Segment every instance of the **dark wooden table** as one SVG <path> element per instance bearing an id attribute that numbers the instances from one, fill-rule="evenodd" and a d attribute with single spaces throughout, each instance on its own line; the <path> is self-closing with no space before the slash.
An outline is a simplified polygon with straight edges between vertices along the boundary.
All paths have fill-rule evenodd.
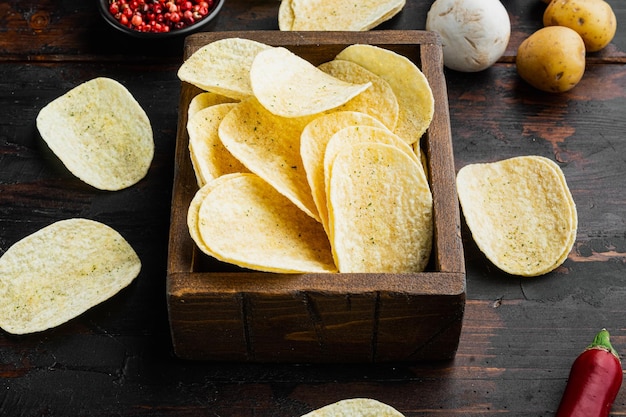
<path id="1" fill-rule="evenodd" d="M 165 297 L 166 260 L 180 82 L 175 75 L 182 58 L 182 39 L 153 43 L 128 38 L 112 30 L 99 16 L 95 0 L 5 0 L 0 6 L 0 255 L 19 239 L 56 220 L 80 216 L 102 221 L 119 230 L 136 249 L 144 264 L 140 276 L 128 289 L 70 322 L 52 330 L 28 336 L 13 336 L 0 331 L 0 416 L 296 416 L 343 398 L 372 397 L 393 406 L 407 416 L 552 416 L 557 406 L 573 360 L 601 327 L 609 328 L 615 348 L 626 354 L 626 158 L 626 2 L 609 0 L 618 18 L 618 34 L 606 50 L 590 55 L 584 79 L 573 91 L 560 95 L 542 94 L 520 81 L 513 61 L 520 41 L 540 27 L 544 4 L 539 0 L 502 0 L 511 17 L 513 34 L 506 55 L 493 67 L 476 75 L 446 71 L 456 167 L 525 154 L 543 155 L 561 164 L 578 207 L 579 229 L 574 249 L 562 267 L 540 278 L 516 278 L 501 273 L 484 259 L 464 229 L 468 300 L 457 358 L 445 363 L 404 363 L 365 365 L 263 364 L 186 362 L 174 356 L 171 343 Z M 146 179 L 121 192 L 98 192 L 73 177 L 44 145 L 34 125 L 40 108 L 76 85 L 97 76 L 110 76 L 125 84 L 149 114 L 155 134 L 156 156 Z M 209 30 L 276 30 L 278 4 L 275 0 L 229 0 Z M 380 28 L 387 29 L 423 29 L 431 1 L 410 0 L 401 14 Z M 611 415 L 626 415 L 626 388 L 619 395 Z"/>

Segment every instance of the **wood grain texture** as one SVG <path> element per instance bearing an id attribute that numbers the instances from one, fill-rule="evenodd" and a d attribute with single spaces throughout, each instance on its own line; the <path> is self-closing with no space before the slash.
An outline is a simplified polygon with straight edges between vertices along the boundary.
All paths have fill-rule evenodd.
<path id="1" fill-rule="evenodd" d="M 221 361 L 187 361 L 174 356 L 165 298 L 169 227 L 180 88 L 175 72 L 183 57 L 183 40 L 153 44 L 129 40 L 110 30 L 97 13 L 96 3 L 82 0 L 6 0 L 0 7 L 0 254 L 25 235 L 56 220 L 79 214 L 109 223 L 130 240 L 142 259 L 143 269 L 137 280 L 119 295 L 61 327 L 39 334 L 17 337 L 0 331 L 0 416 L 130 417 L 267 416 L 294 417 L 343 398 L 367 396 L 390 404 L 408 417 L 469 416 L 551 417 L 555 413 L 572 361 L 602 326 L 611 331 L 613 345 L 623 356 L 626 351 L 626 204 L 624 197 L 626 170 L 626 66 L 626 1 L 609 0 L 617 15 L 619 32 L 607 50 L 591 55 L 583 81 L 569 93 L 556 96 L 536 92 L 520 81 L 513 64 L 517 45 L 538 27 L 544 4 L 539 0 L 502 0 L 512 19 L 512 36 L 507 52 L 498 64 L 478 75 L 445 71 L 456 170 L 469 163 L 527 154 L 543 155 L 557 161 L 564 171 L 578 208 L 580 220 L 576 246 L 562 267 L 544 277 L 526 279 L 505 275 L 492 266 L 477 249 L 465 227 L 462 231 L 467 276 L 466 301 L 458 350 L 453 360 L 424 362 L 362 364 L 260 363 Z M 86 187 L 65 170 L 40 139 L 33 122 L 40 108 L 78 83 L 99 75 L 108 75 L 124 83 L 145 108 L 153 124 L 157 154 L 147 178 L 124 193 L 102 193 Z M 277 0 L 229 0 L 212 30 L 276 30 Z M 409 0 L 402 13 L 382 27 L 386 29 L 423 29 L 430 0 Z M 621 389 L 610 416 L 626 415 L 626 390 Z M 28 24 L 32 18 L 40 23 L 36 30 Z"/>

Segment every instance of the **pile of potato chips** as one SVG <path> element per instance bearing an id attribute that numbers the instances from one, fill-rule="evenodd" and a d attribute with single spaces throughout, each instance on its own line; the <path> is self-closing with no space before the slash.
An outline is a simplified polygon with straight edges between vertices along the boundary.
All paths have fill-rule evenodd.
<path id="1" fill-rule="evenodd" d="M 468 165 L 459 170 L 457 177 L 458 195 L 466 222 L 478 247 L 495 266 L 508 273 L 523 276 L 536 276 L 545 274 L 555 269 L 565 261 L 575 242 L 578 222 L 576 207 L 563 173 L 558 165 L 549 159 L 538 156 L 521 156 L 495 162 Z"/>
<path id="2" fill-rule="evenodd" d="M 404 8 L 406 0 L 282 0 L 279 9 L 278 19 L 280 31 L 364 31 L 369 30 L 392 18 Z"/>
<path id="3" fill-rule="evenodd" d="M 424 269 L 430 257 L 433 229 L 432 197 L 420 150 L 420 139 L 433 118 L 434 100 L 428 81 L 413 62 L 393 51 L 372 45 L 350 45 L 329 62 L 316 66 L 283 47 L 274 47 L 243 38 L 226 38 L 208 44 L 194 52 L 177 71 L 180 79 L 205 90 L 192 99 L 188 112 L 189 150 L 199 189 L 190 205 L 187 221 L 192 238 L 203 252 L 219 260 L 255 270 L 289 273 L 314 272 L 418 272 Z"/>

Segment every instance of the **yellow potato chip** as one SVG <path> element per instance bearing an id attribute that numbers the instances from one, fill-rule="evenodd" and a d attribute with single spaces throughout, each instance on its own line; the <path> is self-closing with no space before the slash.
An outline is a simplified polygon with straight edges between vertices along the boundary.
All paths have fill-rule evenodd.
<path id="1" fill-rule="evenodd" d="M 577 211 L 576 206 L 568 186 L 563 172 L 555 162 L 547 158 L 538 156 L 530 156 L 531 158 L 535 158 L 538 162 L 547 164 L 550 168 L 554 169 L 555 173 L 561 182 L 565 190 L 565 195 L 569 202 L 568 206 L 570 207 L 571 229 L 569 238 L 566 238 L 562 255 L 556 262 L 556 264 L 561 265 L 567 258 L 575 242 L 577 233 L 578 223 Z"/>
<path id="2" fill-rule="evenodd" d="M 304 415 L 301 417 L 404 417 L 404 415 L 392 407 L 377 400 L 366 398 L 353 398 L 343 400 L 327 405 Z"/>
<path id="3" fill-rule="evenodd" d="M 79 85 L 42 108 L 36 119 L 37 128 L 45 142 L 71 173 L 86 183 L 98 189 L 114 191 L 129 187 L 144 178 L 148 171 L 154 155 L 153 132 L 147 115 L 128 90 L 117 81 L 107 78 L 96 78 Z"/>
<path id="4" fill-rule="evenodd" d="M 291 0 L 281 0 L 281 5 L 280 3 L 278 14 L 278 18 L 279 30 L 284 31 L 288 31 L 292 30 L 293 20 L 294 22 L 294 17 L 293 10 L 291 6 Z"/>
<path id="5" fill-rule="evenodd" d="M 411 160 L 417 164 L 422 171 L 423 169 L 420 158 L 416 155 L 415 150 L 398 136 L 388 130 L 389 129 L 370 126 L 349 126 L 338 131 L 329 139 L 324 151 L 323 168 L 325 195 L 328 195 L 330 183 L 330 171 L 337 153 L 343 149 L 346 144 L 367 143 L 380 143 L 394 146 L 409 156 Z M 329 234 L 332 239 L 332 229 L 327 228 Z M 424 181 L 426 181 L 425 172 L 424 173 Z M 328 218 L 324 220 L 328 223 Z"/>
<path id="6" fill-rule="evenodd" d="M 276 47 L 261 52 L 257 54 L 250 69 L 250 80 L 253 93 L 259 102 L 269 111 L 276 115 L 284 117 L 302 117 L 321 113 L 340 106 L 359 94 L 371 86 L 371 82 L 356 84 L 346 82 L 329 75 L 302 58 L 283 47 Z"/>
<path id="7" fill-rule="evenodd" d="M 416 155 L 415 150 L 398 136 L 388 130 L 388 129 L 370 126 L 349 126 L 338 131 L 329 139 L 324 151 L 324 175 L 326 179 L 326 186 L 328 186 L 329 175 L 332 164 L 337 153 L 342 150 L 346 144 L 365 143 L 381 143 L 394 146 L 408 155 L 412 161 L 418 165 L 422 169 L 421 159 Z"/>
<path id="8" fill-rule="evenodd" d="M 329 243 L 321 224 L 307 215 L 265 181 L 253 174 L 242 174 L 235 178 L 223 182 L 215 187 L 206 194 L 198 212 L 198 228 L 202 240 L 210 252 L 219 260 L 243 267 L 262 271 L 287 273 L 330 272 L 336 271 Z"/>
<path id="9" fill-rule="evenodd" d="M 234 173 L 230 174 L 226 174 L 210 180 L 196 192 L 189 205 L 187 216 L 187 224 L 191 238 L 196 244 L 201 251 L 208 255 L 216 257 L 215 255 L 203 241 L 200 233 L 199 224 L 199 214 L 200 208 L 204 200 L 211 190 L 220 185 L 226 182 L 244 175 L 244 173 Z"/>
<path id="10" fill-rule="evenodd" d="M 213 92 L 234 99 L 243 99 L 252 95 L 249 73 L 253 60 L 258 53 L 271 47 L 271 46 L 252 40 L 241 38 L 224 38 L 210 43 L 197 50 L 182 63 L 177 74 L 180 80 L 187 82 L 204 90 Z"/>
<path id="11" fill-rule="evenodd" d="M 397 14 L 402 11 L 406 3 L 406 0 L 396 1 L 394 6 L 390 7 L 387 12 L 388 13 L 383 14 L 376 20 L 371 23 L 370 28 L 373 28 L 383 23 L 392 18 Z"/>
<path id="12" fill-rule="evenodd" d="M 574 244 L 577 225 L 577 217 L 575 204 L 560 168 L 547 158 L 532 156 L 522 156 L 490 163 L 468 165 L 459 170 L 457 177 L 458 195 L 466 222 L 478 247 L 493 264 L 507 273 L 523 276 L 536 276 L 546 274 L 561 265 Z"/>
<path id="13" fill-rule="evenodd" d="M 290 0 L 292 13 L 282 18 L 291 17 L 291 30 L 298 31 L 366 31 L 395 16 L 405 5 L 406 0 L 362 0 L 358 1 L 350 0 Z"/>
<path id="14" fill-rule="evenodd" d="M 247 168 L 227 150 L 221 141 L 218 134 L 219 125 L 228 112 L 235 107 L 237 103 L 225 103 L 211 106 L 198 111 L 188 122 L 189 146 L 190 154 L 198 183 L 200 187 L 209 181 L 225 174 L 237 172 L 249 172 Z"/>
<path id="15" fill-rule="evenodd" d="M 0 258 L 0 326 L 9 333 L 20 334 L 33 333 L 55 327 L 76 317 L 89 309 L 113 296 L 132 282 L 140 272 L 141 262 L 133 249 L 120 234 L 108 226 L 91 220 L 77 218 L 56 222 L 28 236 L 11 246 Z"/>
<path id="16" fill-rule="evenodd" d="M 385 129 L 384 125 L 378 120 L 368 114 L 352 111 L 338 111 L 321 115 L 307 124 L 301 134 L 300 153 L 307 178 L 320 219 L 325 229 L 328 230 L 328 214 L 327 209 L 324 170 L 324 160 L 326 145 L 333 135 L 343 128 L 351 126 L 372 126 Z"/>
<path id="17" fill-rule="evenodd" d="M 261 106 L 256 99 L 252 98 L 240 103 L 226 115 L 219 127 L 219 136 L 226 149 L 245 165 L 252 172 L 258 175 L 269 183 L 310 216 L 319 221 L 319 216 L 308 183 L 300 154 L 300 137 L 304 128 L 312 118 L 285 118 L 274 115 Z"/>
<path id="18" fill-rule="evenodd" d="M 356 44 L 349 46 L 339 53 L 336 58 L 355 62 L 387 81 L 395 93 L 399 104 L 399 112 L 398 121 L 394 132 L 410 144 L 418 142 L 429 126 L 434 114 L 434 97 L 428 81 L 420 69 L 409 59 L 393 51 L 373 45 Z"/>
<path id="19" fill-rule="evenodd" d="M 428 263 L 432 246 L 433 223 L 432 196 L 422 169 L 407 153 L 392 145 L 366 142 L 347 145 L 337 153 L 331 166 L 328 193 L 330 239 L 336 264 L 340 272 L 406 273 L 423 271 Z"/>
<path id="20" fill-rule="evenodd" d="M 318 67 L 323 71 L 337 78 L 350 83 L 359 84 L 371 82 L 372 86 L 343 105 L 336 110 L 348 110 L 357 111 L 371 115 L 381 121 L 385 126 L 391 130 L 395 128 L 398 118 L 399 106 L 395 93 L 387 82 L 377 75 L 367 70 L 361 66 L 350 61 L 340 60 L 333 60 L 322 64 Z"/>
<path id="21" fill-rule="evenodd" d="M 194 114 L 203 109 L 214 105 L 235 102 L 236 100 L 221 95 L 216 93 L 210 92 L 202 92 L 193 97 L 189 104 L 187 115 L 188 115 L 188 120 L 192 118 Z"/>

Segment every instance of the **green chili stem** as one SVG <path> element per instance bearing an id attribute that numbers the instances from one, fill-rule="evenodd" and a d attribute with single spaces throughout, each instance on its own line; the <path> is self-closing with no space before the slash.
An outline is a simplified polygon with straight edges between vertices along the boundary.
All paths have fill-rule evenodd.
<path id="1" fill-rule="evenodd" d="M 589 349 L 597 348 L 604 349 L 610 352 L 615 356 L 619 358 L 619 354 L 612 346 L 610 342 L 610 334 L 606 329 L 602 329 L 594 338 L 592 343 L 586 348 Z"/>

